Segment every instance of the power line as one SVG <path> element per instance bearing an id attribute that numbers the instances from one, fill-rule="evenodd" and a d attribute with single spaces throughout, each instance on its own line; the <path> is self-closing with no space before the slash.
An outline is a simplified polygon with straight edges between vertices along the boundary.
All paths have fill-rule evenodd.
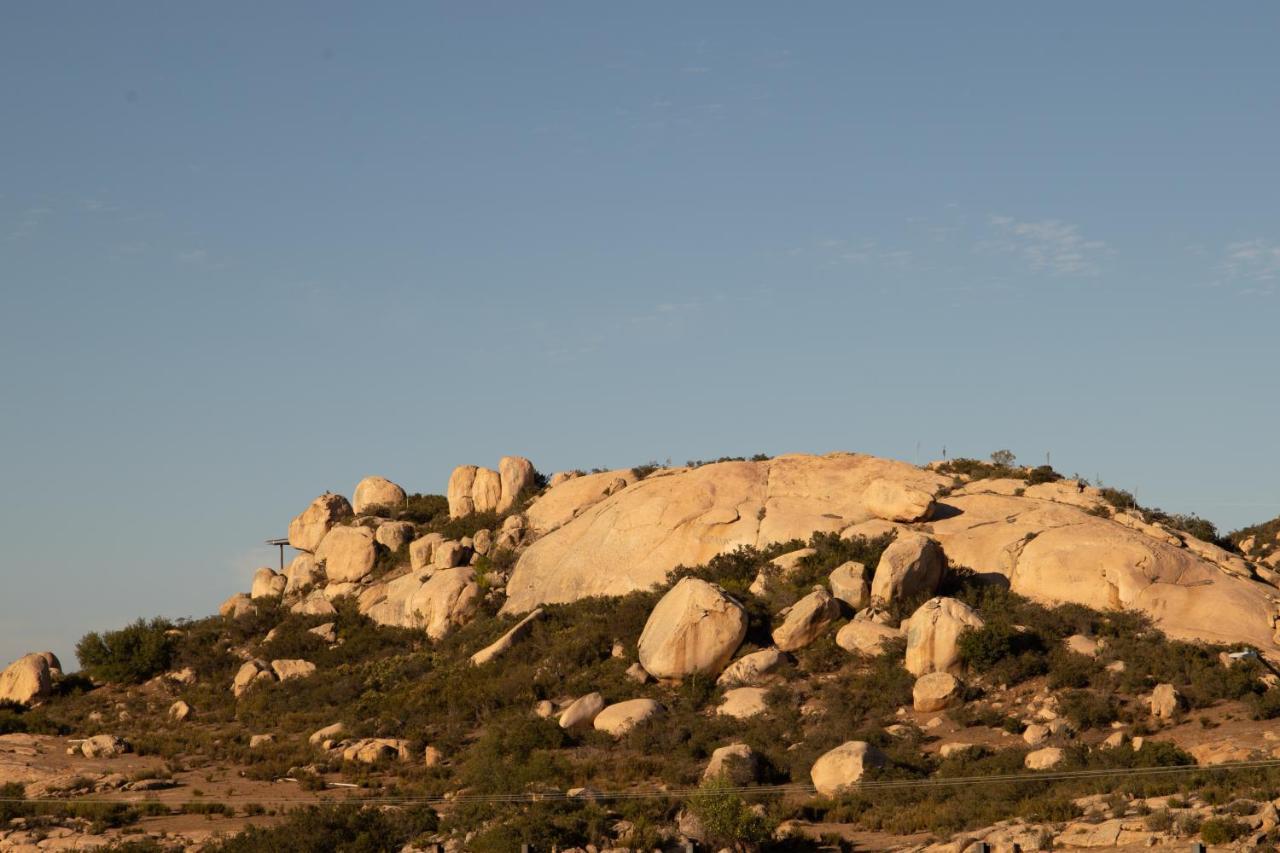
<path id="1" fill-rule="evenodd" d="M 1254 761 L 1232 762 L 1206 766 L 1188 765 L 1136 768 L 1094 769 L 911 779 L 868 780 L 849 787 L 848 793 L 867 790 L 942 788 L 978 784 L 1029 784 L 1053 781 L 1107 778 L 1163 777 L 1187 774 L 1280 768 L 1280 759 L 1263 759 Z M 451 797 L 389 796 L 318 798 L 299 797 L 255 798 L 254 803 L 280 805 L 436 805 L 467 804 L 513 804 L 564 801 L 682 799 L 707 793 L 702 787 L 680 787 L 663 790 L 597 791 L 590 789 L 573 796 L 561 791 L 503 794 L 462 794 Z M 133 805 L 151 803 L 174 806 L 197 801 L 162 801 L 154 797 L 126 799 L 99 797 L 71 798 L 0 798 L 2 803 L 55 804 L 114 804 Z M 810 783 L 717 787 L 713 793 L 736 794 L 752 796 L 793 794 L 812 795 L 817 791 Z"/>

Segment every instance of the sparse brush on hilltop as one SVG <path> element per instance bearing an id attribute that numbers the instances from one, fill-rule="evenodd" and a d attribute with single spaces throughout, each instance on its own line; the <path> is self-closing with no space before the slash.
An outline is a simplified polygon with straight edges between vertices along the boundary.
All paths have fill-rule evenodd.
<path id="1" fill-rule="evenodd" d="M 1061 478 L 1050 469 L 1020 468 L 1010 453 L 996 453 L 990 463 L 956 459 L 935 472 L 865 456 L 780 457 L 769 465 L 663 475 L 631 490 L 651 469 L 603 473 L 535 506 L 548 489 L 519 459 L 499 466 L 524 487 L 494 491 L 503 474 L 467 467 L 447 496 L 411 495 L 376 477 L 396 503 L 367 505 L 357 517 L 338 495 L 321 496 L 297 522 L 308 543 L 351 542 L 364 562 L 318 547 L 342 566 L 307 553 L 287 580 L 268 571 L 221 616 L 195 620 L 152 619 L 85 636 L 77 647 L 86 677 L 50 673 L 46 659 L 25 661 L 40 701 L 0 704 L 0 732 L 76 737 L 72 749 L 123 749 L 182 797 L 167 806 L 245 832 L 213 843 L 211 850 L 395 849 L 447 841 L 477 852 L 573 845 L 649 850 L 688 836 L 734 851 L 811 849 L 814 826 L 940 838 L 1014 820 L 1034 847 L 1111 820 L 1146 818 L 1152 844 L 1195 833 L 1226 843 L 1241 838 L 1244 807 L 1280 796 L 1280 772 L 1262 766 L 1230 774 L 1142 775 L 1148 768 L 1186 768 L 1230 754 L 1266 755 L 1265 722 L 1280 715 L 1280 678 L 1242 644 L 1190 642 L 1204 615 L 1178 595 L 1233 595 L 1230 631 L 1257 638 L 1250 564 L 1169 532 L 1216 539 L 1217 531 L 1149 509 L 1143 523 L 1105 507 L 1132 509 L 1131 495 L 1062 485 L 1023 491 Z M 649 589 L 632 574 L 610 595 L 581 595 L 603 569 L 587 561 L 581 575 L 552 577 L 532 612 L 504 612 L 540 537 L 578 536 L 585 530 L 605 536 L 597 552 L 630 572 L 655 552 L 698 556 L 657 566 Z M 1117 555 L 1142 554 L 1144 579 L 1162 578 L 1170 597 L 1099 611 L 1093 591 L 1056 583 L 1054 572 L 1106 578 L 1117 601 L 1137 571 Z M 284 790 L 316 805 L 281 815 L 255 802 L 225 803 L 205 791 L 214 778 Z M 319 804 L 335 783 L 403 805 L 374 809 Z M 81 817 L 118 828 L 142 821 L 144 809 L 126 805 Z M 68 822 L 71 815 L 20 801 L 6 807 L 13 817 Z M 70 796 L 106 783 L 94 775 L 57 792 Z M 1012 776 L 1018 782 L 945 784 L 946 780 Z M 961 492 L 951 478 L 1024 482 L 976 484 Z M 1249 843 L 1274 844 L 1280 833 L 1264 827 Z M 555 572 L 587 541 L 572 537 Z M 954 553 L 976 558 L 971 568 L 947 563 Z M 1262 524 L 1232 539 L 1268 535 Z"/>

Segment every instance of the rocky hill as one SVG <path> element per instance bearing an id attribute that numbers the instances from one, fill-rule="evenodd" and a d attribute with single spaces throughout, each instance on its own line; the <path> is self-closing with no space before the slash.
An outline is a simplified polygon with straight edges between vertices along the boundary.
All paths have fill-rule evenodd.
<path id="1" fill-rule="evenodd" d="M 860 454 L 834 453 L 556 474 L 546 479 L 522 457 L 455 469 L 443 495 L 413 494 L 381 477 L 365 478 L 350 495 L 321 494 L 288 525 L 296 556 L 282 574 L 265 567 L 210 619 L 142 622 L 80 641 L 81 673 L 67 675 L 50 653 L 27 655 L 0 674 L 0 850 L 114 846 L 118 849 L 519 849 L 658 849 L 692 839 L 739 849 L 963 849 L 967 843 L 1112 847 L 1182 845 L 1188 837 L 1265 847 L 1280 838 L 1272 720 L 1280 714 L 1276 523 L 1221 537 L 1204 521 L 1137 507 L 1128 495 L 1038 469 L 963 459 L 921 467 Z"/>

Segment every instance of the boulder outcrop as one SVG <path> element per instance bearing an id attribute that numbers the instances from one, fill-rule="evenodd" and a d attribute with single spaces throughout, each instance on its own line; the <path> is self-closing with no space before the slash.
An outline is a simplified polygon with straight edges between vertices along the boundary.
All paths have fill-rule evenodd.
<path id="1" fill-rule="evenodd" d="M 887 604 L 902 600 L 917 599 L 934 594 L 941 582 L 945 566 L 945 558 L 937 542 L 927 536 L 912 531 L 899 534 L 885 550 L 879 560 L 871 586 L 870 595 L 872 600 L 881 604 Z"/>
<path id="2" fill-rule="evenodd" d="M 902 630 L 868 620 L 855 619 L 842 626 L 836 634 L 835 641 L 838 646 L 848 651 L 871 656 L 879 655 L 883 650 L 883 645 L 887 642 L 905 636 Z"/>
<path id="3" fill-rule="evenodd" d="M 948 495 L 930 527 L 951 565 L 967 567 L 1009 584 L 1012 590 L 1042 604 L 1076 603 L 1102 610 L 1131 609 L 1147 613 L 1161 630 L 1174 639 L 1218 643 L 1247 643 L 1273 656 L 1280 656 L 1275 636 L 1276 589 L 1228 571 L 1187 548 L 1139 530 L 1110 519 L 1089 514 L 1086 509 L 1063 502 L 1023 496 L 983 493 Z"/>
<path id="4" fill-rule="evenodd" d="M 317 498 L 300 514 L 291 521 L 288 531 L 289 544 L 300 551 L 315 552 L 326 535 L 335 525 L 352 517 L 353 510 L 349 502 L 343 496 L 327 492 Z"/>
<path id="5" fill-rule="evenodd" d="M 824 587 L 815 587 L 812 592 L 800 599 L 790 608 L 781 624 L 773 630 L 772 638 L 777 649 L 784 652 L 796 651 L 807 646 L 816 640 L 840 615 L 839 606 Z"/>
<path id="6" fill-rule="evenodd" d="M 720 747 L 714 750 L 703 773 L 703 779 L 722 778 L 731 785 L 741 787 L 756 782 L 760 775 L 761 763 L 760 758 L 750 746 L 743 742 Z"/>
<path id="7" fill-rule="evenodd" d="M 605 702 L 601 694 L 597 692 L 592 692 L 576 699 L 565 708 L 558 721 L 560 726 L 565 729 L 570 729 L 592 725 L 596 717 L 605 707 Z"/>
<path id="8" fill-rule="evenodd" d="M 641 698 L 620 702 L 606 707 L 595 716 L 592 726 L 597 730 L 619 737 L 627 733 L 637 725 L 663 712 L 663 706 L 654 700 L 645 698 Z"/>
<path id="9" fill-rule="evenodd" d="M 818 793 L 827 797 L 837 796 L 841 791 L 857 784 L 862 778 L 868 768 L 881 767 L 887 763 L 887 758 L 879 749 L 863 741 L 848 741 L 819 757 L 810 770 L 811 780 Z"/>
<path id="10" fill-rule="evenodd" d="M 593 595 L 621 595 L 660 583 L 676 565 L 696 565 L 743 545 L 759 546 L 811 536 L 815 531 L 838 532 L 874 516 L 862 498 L 868 486 L 877 479 L 894 479 L 935 494 L 949 483 L 948 478 L 899 462 L 858 454 L 833 454 L 826 456 L 793 455 L 757 462 L 722 462 L 689 469 L 660 470 L 586 507 L 537 540 L 522 554 L 507 585 L 506 612 L 525 612 L 540 604 L 572 601 Z M 529 506 L 530 523 L 538 524 L 542 503 L 588 479 L 584 477 L 561 483 Z"/>
<path id="11" fill-rule="evenodd" d="M 319 545 L 315 554 L 317 562 L 322 564 L 329 583 L 352 583 L 360 581 L 372 571 L 376 558 L 376 551 L 373 531 L 366 527 L 352 526 L 336 526 L 329 531 Z"/>
<path id="12" fill-rule="evenodd" d="M 864 496 L 864 501 L 869 511 L 878 518 L 888 521 L 908 523 L 929 520 L 935 509 L 936 488 L 932 490 L 898 479 L 881 478 L 873 481 L 867 486 Z"/>
<path id="13" fill-rule="evenodd" d="M 505 512 L 513 506 L 521 493 L 536 484 L 537 473 L 530 461 L 522 457 L 509 456 L 501 458 L 498 471 L 472 465 L 458 466 L 451 474 L 446 493 L 451 517 L 456 518 L 475 512 Z"/>
<path id="14" fill-rule="evenodd" d="M 862 562 L 848 561 L 839 566 L 831 572 L 828 579 L 832 595 L 855 612 L 869 605 L 870 600 L 872 574 Z"/>
<path id="15" fill-rule="evenodd" d="M 919 608 L 905 624 L 907 639 L 905 668 L 917 677 L 934 672 L 959 672 L 960 665 L 958 638 L 965 629 L 982 627 L 986 624 L 973 609 L 957 599 L 940 597 L 929 600 Z"/>
<path id="16" fill-rule="evenodd" d="M 380 508 L 399 508 L 407 501 L 407 494 L 402 487 L 380 476 L 370 476 L 361 480 L 354 490 L 351 503 L 354 514 L 363 515 Z"/>
<path id="17" fill-rule="evenodd" d="M 932 672 L 919 677 L 913 687 L 913 706 L 915 711 L 923 713 L 931 713 L 944 710 L 961 702 L 963 698 L 963 687 L 954 676 L 946 672 Z"/>
<path id="18" fill-rule="evenodd" d="M 47 697 L 53 690 L 52 669 L 49 660 L 51 653 L 34 653 L 25 655 L 12 663 L 0 674 L 0 701 L 7 701 L 22 704 L 31 704 Z"/>
<path id="19" fill-rule="evenodd" d="M 739 685 L 755 685 L 772 670 L 784 662 L 785 657 L 777 648 L 768 648 L 745 655 L 729 664 L 717 679 L 717 684 L 727 687 Z"/>
<path id="20" fill-rule="evenodd" d="M 651 674 L 659 678 L 681 679 L 694 674 L 717 674 L 723 669 L 745 637 L 748 621 L 745 609 L 718 586 L 696 578 L 686 577 L 673 586 L 654 607 L 639 639 L 638 647 L 640 664 Z"/>

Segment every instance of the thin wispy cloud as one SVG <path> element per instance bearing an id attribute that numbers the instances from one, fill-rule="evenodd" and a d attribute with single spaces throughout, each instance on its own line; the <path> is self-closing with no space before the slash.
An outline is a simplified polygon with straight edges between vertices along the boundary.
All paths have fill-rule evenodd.
<path id="1" fill-rule="evenodd" d="M 17 225 L 10 232 L 8 236 L 10 240 L 24 240 L 33 237 L 43 223 L 53 212 L 52 208 L 46 207 L 31 207 L 23 211 L 19 218 Z"/>
<path id="2" fill-rule="evenodd" d="M 883 247 L 878 241 L 869 239 L 851 240 L 840 238 L 827 238 L 818 241 L 811 247 L 795 247 L 787 252 L 793 256 L 808 256 L 819 259 L 828 266 L 849 265 L 876 265 L 901 268 L 911 264 L 915 256 L 911 249 Z"/>
<path id="3" fill-rule="evenodd" d="M 1253 282 L 1270 282 L 1280 279 L 1280 244 L 1262 239 L 1233 242 L 1226 247 L 1221 266 L 1225 278 Z"/>
<path id="4" fill-rule="evenodd" d="M 1099 273 L 1101 263 L 1112 251 L 1104 241 L 1084 238 L 1077 225 L 1055 219 L 1023 221 L 1005 215 L 991 215 L 987 220 L 996 233 L 996 237 L 978 242 L 977 248 L 982 251 L 1012 254 L 1021 258 L 1031 269 L 1066 276 L 1090 276 Z"/>
<path id="5" fill-rule="evenodd" d="M 207 250 L 201 249 L 193 249 L 178 252 L 176 256 L 179 261 L 185 264 L 199 265 L 206 263 L 209 257 Z"/>

